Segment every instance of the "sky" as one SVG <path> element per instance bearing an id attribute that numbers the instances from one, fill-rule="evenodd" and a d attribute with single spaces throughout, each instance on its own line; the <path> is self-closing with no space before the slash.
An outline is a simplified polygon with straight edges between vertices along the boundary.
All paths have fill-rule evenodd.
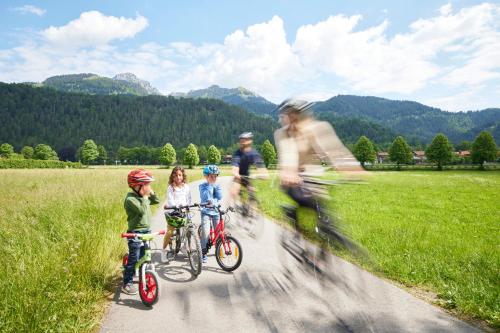
<path id="1" fill-rule="evenodd" d="M 297 1 L 288 0 L 222 1 L 212 0 L 188 1 L 4 1 L 0 2 L 0 82 L 40 82 L 52 75 L 90 73 L 111 77 L 119 73 L 130 72 L 149 82 L 163 93 L 182 92 L 217 85 L 228 88 L 245 87 L 276 103 L 288 97 L 300 97 L 312 100 L 324 100 L 340 94 L 366 95 L 401 100 L 412 100 L 449 111 L 468 111 L 500 106 L 500 1 L 485 2 L 468 0 L 446 1 Z"/>

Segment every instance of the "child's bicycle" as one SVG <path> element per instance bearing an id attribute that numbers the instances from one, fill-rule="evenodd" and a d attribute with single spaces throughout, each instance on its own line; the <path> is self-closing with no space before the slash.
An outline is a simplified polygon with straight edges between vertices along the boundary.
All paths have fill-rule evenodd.
<path id="1" fill-rule="evenodd" d="M 214 229 L 210 223 L 210 229 L 209 238 L 207 243 L 206 252 L 210 250 L 211 246 L 215 244 L 215 254 L 218 265 L 225 271 L 230 272 L 236 269 L 241 265 L 242 259 L 242 249 L 238 240 L 225 231 L 225 224 L 223 216 L 230 211 L 234 212 L 234 208 L 230 207 L 225 210 L 222 210 L 220 205 L 214 206 L 207 204 L 200 204 L 200 207 L 206 207 L 215 208 L 219 214 L 219 221 L 214 231 Z M 201 238 L 201 224 L 197 232 Z"/>
<path id="2" fill-rule="evenodd" d="M 156 235 L 161 235 L 165 234 L 165 230 L 160 230 L 162 231 L 147 234 L 135 233 L 122 233 L 121 238 L 133 239 L 136 241 L 142 241 L 144 248 L 144 254 L 135 265 L 135 275 L 139 277 L 139 293 L 142 303 L 147 306 L 150 307 L 156 303 L 160 294 L 160 288 L 159 279 L 154 265 L 151 260 L 152 254 L 150 243 Z M 122 263 L 124 270 L 128 262 L 128 254 L 124 254 Z"/>
<path id="3" fill-rule="evenodd" d="M 189 213 L 190 212 L 190 208 L 199 207 L 199 204 L 195 204 L 191 205 L 170 207 L 163 207 L 167 210 L 171 210 L 173 212 L 164 212 L 168 222 L 170 220 L 176 228 L 169 244 L 171 252 L 174 260 L 183 245 L 185 247 L 193 275 L 197 276 L 201 273 L 202 261 L 202 255 L 201 246 L 195 230 L 195 226 Z"/>
<path id="4" fill-rule="evenodd" d="M 264 220 L 260 213 L 259 202 L 255 194 L 255 188 L 250 181 L 256 177 L 240 176 L 242 180 L 246 182 L 247 186 L 241 186 L 240 189 L 238 198 L 235 204 L 235 211 L 241 216 L 236 220 L 239 226 L 248 233 L 248 235 L 254 238 L 258 238 L 262 233 L 264 225 Z"/>

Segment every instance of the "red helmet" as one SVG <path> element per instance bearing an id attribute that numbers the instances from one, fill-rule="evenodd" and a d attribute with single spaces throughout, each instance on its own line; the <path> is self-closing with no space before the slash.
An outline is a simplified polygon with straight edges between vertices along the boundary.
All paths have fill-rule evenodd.
<path id="1" fill-rule="evenodd" d="M 154 181 L 154 179 L 151 172 L 148 171 L 143 169 L 136 169 L 131 171 L 130 171 L 128 175 L 128 183 L 129 187 L 132 187 L 145 185 L 150 183 Z"/>

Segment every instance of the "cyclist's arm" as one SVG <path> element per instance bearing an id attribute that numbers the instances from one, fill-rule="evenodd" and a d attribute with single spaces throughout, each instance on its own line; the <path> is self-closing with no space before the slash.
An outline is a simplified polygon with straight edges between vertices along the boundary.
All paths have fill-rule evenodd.
<path id="1" fill-rule="evenodd" d="M 190 190 L 189 185 L 185 184 L 185 188 L 187 192 L 187 196 L 186 194 L 187 199 L 187 203 L 188 205 L 192 205 L 192 199 Z"/>
<path id="2" fill-rule="evenodd" d="M 240 160 L 240 156 L 237 155 L 237 153 L 235 153 L 232 158 L 231 165 L 232 163 L 232 174 L 235 178 L 239 179 L 240 178 L 239 171 Z"/>
<path id="3" fill-rule="evenodd" d="M 361 171 L 363 170 L 360 164 L 354 156 L 345 146 L 338 137 L 333 128 L 328 122 L 321 121 L 314 124 L 314 126 L 310 129 L 309 133 L 312 137 L 312 145 L 315 151 L 322 160 L 328 160 L 333 167 L 339 171 Z"/>
<path id="4" fill-rule="evenodd" d="M 168 186 L 167 197 L 167 206 L 172 207 L 178 206 L 175 199 L 173 187 L 170 185 Z"/>
<path id="5" fill-rule="evenodd" d="M 222 190 L 220 186 L 219 185 L 215 185 L 214 187 L 213 200 L 213 204 L 217 206 L 222 199 Z"/>
<path id="6" fill-rule="evenodd" d="M 124 205 L 126 210 L 138 214 L 145 214 L 147 210 L 149 204 L 149 200 L 148 199 L 140 198 L 132 198 L 130 197 L 125 200 L 125 204 Z"/>
<path id="7" fill-rule="evenodd" d="M 149 198 L 148 198 L 150 202 L 150 204 L 158 204 L 160 201 L 157 195 L 155 194 L 157 193 L 153 193 L 151 194 L 150 194 Z"/>

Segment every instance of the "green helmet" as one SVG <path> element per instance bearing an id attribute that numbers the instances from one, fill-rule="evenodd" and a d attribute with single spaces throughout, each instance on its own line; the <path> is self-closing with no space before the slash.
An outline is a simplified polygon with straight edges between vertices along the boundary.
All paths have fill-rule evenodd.
<path id="1" fill-rule="evenodd" d="M 173 212 L 165 212 L 165 215 L 168 226 L 169 225 L 176 228 L 179 228 L 183 226 L 187 223 L 186 215 L 182 213 L 175 211 Z"/>

